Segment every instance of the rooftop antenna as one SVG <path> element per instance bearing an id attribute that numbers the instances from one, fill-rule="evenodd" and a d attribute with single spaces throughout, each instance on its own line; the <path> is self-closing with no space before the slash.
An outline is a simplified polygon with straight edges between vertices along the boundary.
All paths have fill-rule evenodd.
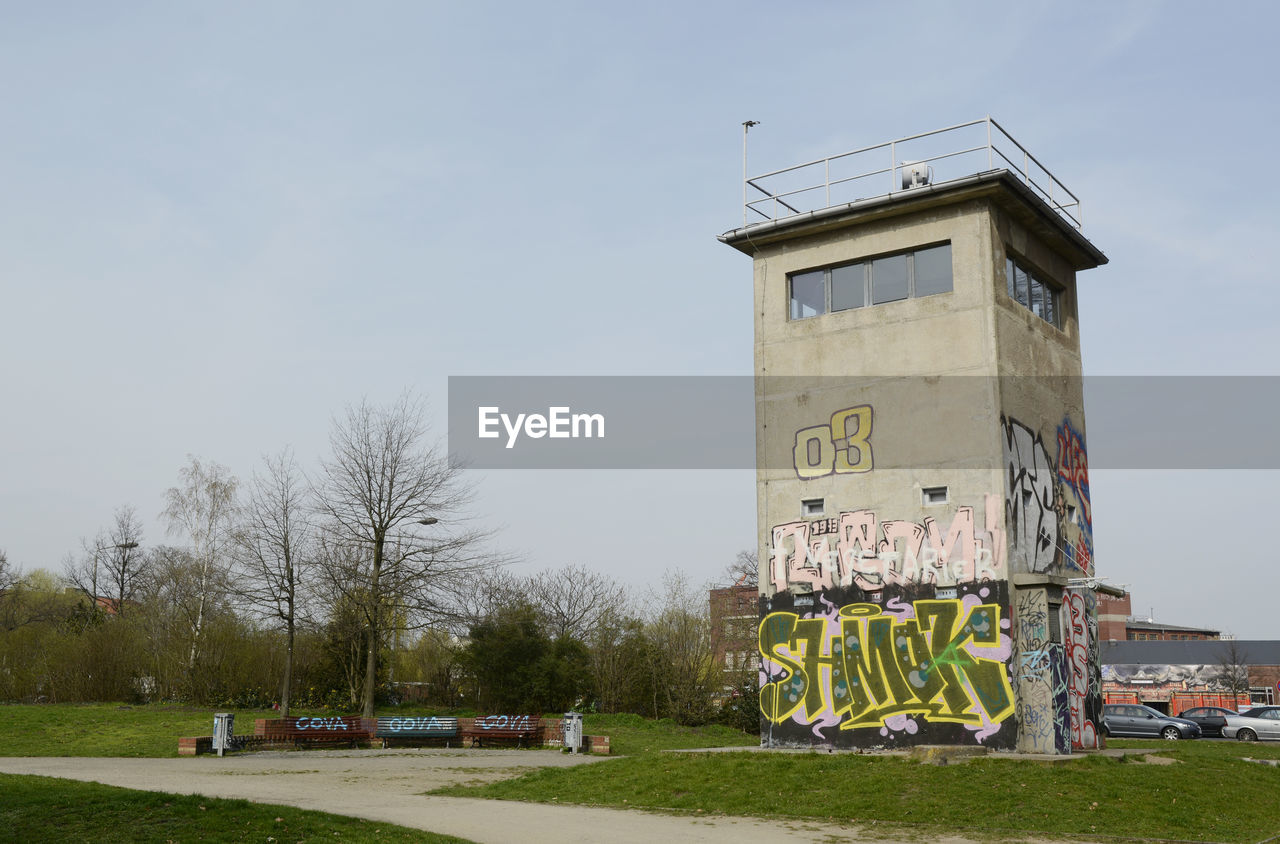
<path id="1" fill-rule="evenodd" d="M 746 226 L 748 221 L 747 214 L 747 138 L 750 128 L 754 126 L 760 125 L 760 121 L 749 120 L 742 122 L 743 130 L 743 184 L 742 188 L 743 202 L 743 225 Z"/>

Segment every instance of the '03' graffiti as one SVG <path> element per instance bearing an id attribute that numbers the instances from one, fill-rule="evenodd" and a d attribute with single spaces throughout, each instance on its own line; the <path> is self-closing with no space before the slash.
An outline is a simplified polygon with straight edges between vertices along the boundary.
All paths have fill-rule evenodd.
<path id="1" fill-rule="evenodd" d="M 804 481 L 833 474 L 853 474 L 869 472 L 873 467 L 873 454 L 869 439 L 872 431 L 873 411 L 871 405 L 860 405 L 836 411 L 832 414 L 829 424 L 803 428 L 796 432 L 793 450 L 793 463 L 797 476 Z"/>
<path id="2" fill-rule="evenodd" d="M 826 712 L 834 713 L 842 729 L 882 726 L 890 716 L 915 713 L 933 721 L 978 725 L 999 723 L 1012 715 L 1014 698 L 1004 661 L 972 655 L 968 647 L 1002 650 L 999 604 L 972 604 L 961 620 L 965 602 L 958 600 L 916 600 L 911 619 L 886 615 L 878 604 L 858 603 L 841 606 L 837 618 L 801 618 L 791 611 L 767 614 L 759 627 L 759 649 L 771 679 L 760 691 L 760 707 L 765 717 L 778 724 L 792 717 L 810 722 Z"/>

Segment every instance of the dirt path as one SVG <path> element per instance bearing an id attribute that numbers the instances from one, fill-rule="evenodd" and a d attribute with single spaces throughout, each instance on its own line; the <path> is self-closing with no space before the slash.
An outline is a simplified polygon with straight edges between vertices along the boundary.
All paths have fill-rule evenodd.
<path id="1" fill-rule="evenodd" d="M 448 784 L 492 781 L 512 777 L 538 767 L 561 767 L 582 764 L 609 764 L 606 759 L 543 751 L 495 750 L 359 750 L 249 753 L 234 756 L 157 759 L 38 757 L 0 757 L 0 772 L 42 775 L 97 782 L 136 789 L 247 799 L 376 820 L 452 835 L 487 844 L 609 841 L 619 844 L 649 844 L 653 842 L 716 842 L 750 844 L 785 841 L 808 842 L 890 841 L 860 829 L 800 822 L 765 821 L 747 818 L 674 816 L 637 811 L 425 796 L 423 792 Z M 950 838 L 939 841 L 961 844 L 966 839 Z"/>

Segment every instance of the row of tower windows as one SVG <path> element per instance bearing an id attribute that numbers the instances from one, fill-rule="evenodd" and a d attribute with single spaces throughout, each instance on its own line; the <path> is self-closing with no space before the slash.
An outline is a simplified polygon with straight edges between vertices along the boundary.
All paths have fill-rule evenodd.
<path id="1" fill-rule="evenodd" d="M 950 243 L 827 268 L 799 272 L 789 276 L 789 316 L 793 321 L 829 313 L 953 291 L 953 282 Z M 1007 292 L 1011 298 L 1051 325 L 1061 328 L 1062 290 L 1043 281 L 1016 259 L 1009 256 L 1006 260 Z"/>
<path id="2" fill-rule="evenodd" d="M 793 274 L 790 278 L 790 318 L 794 320 L 807 318 L 827 313 L 948 292 L 953 290 L 951 246 L 946 244 L 838 266 Z"/>
<path id="3" fill-rule="evenodd" d="M 1061 290 L 1040 280 L 1018 261 L 1011 257 L 1006 258 L 1006 274 L 1008 295 L 1016 301 L 1050 324 L 1061 329 Z"/>

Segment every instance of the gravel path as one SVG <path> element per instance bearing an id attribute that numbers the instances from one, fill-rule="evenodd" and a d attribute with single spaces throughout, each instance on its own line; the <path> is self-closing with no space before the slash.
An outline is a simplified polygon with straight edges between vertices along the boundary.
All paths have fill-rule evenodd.
<path id="1" fill-rule="evenodd" d="M 566 755 L 557 751 L 486 750 L 424 750 L 419 749 L 245 753 L 233 756 L 156 759 L 45 757 L 0 757 L 0 772 L 42 775 L 97 782 L 136 789 L 246 799 L 384 821 L 491 844 L 607 841 L 611 844 L 649 844 L 653 842 L 717 842 L 745 844 L 786 841 L 807 842 L 891 841 L 859 829 L 794 821 L 769 821 L 731 817 L 693 817 L 611 809 L 425 796 L 422 792 L 453 783 L 487 782 L 516 776 L 534 768 L 608 763 L 607 758 Z M 948 838 L 936 840 L 960 844 L 967 839 Z"/>

